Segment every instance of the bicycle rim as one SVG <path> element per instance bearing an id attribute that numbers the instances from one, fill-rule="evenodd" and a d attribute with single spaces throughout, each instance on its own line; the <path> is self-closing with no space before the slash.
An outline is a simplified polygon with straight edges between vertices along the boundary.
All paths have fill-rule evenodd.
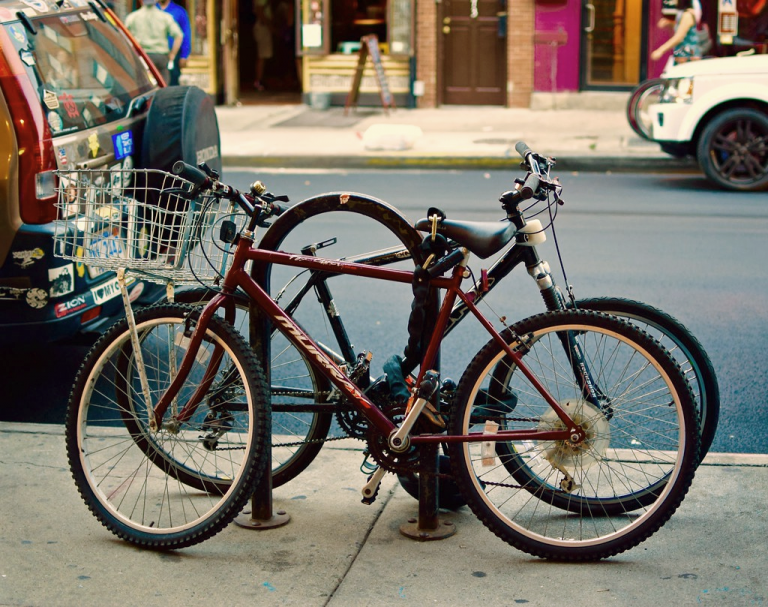
<path id="1" fill-rule="evenodd" d="M 115 534 L 131 542 L 156 549 L 190 546 L 216 534 L 237 514 L 251 494 L 251 489 L 264 467 L 263 451 L 267 401 L 262 376 L 244 341 L 225 322 L 213 319 L 188 377 L 164 419 L 168 420 L 188 401 L 205 376 L 209 361 L 217 348 L 224 352 L 211 388 L 190 419 L 152 432 L 149 426 L 149 413 L 126 322 L 122 321 L 94 346 L 79 374 L 70 401 L 67 423 L 67 442 L 70 465 L 81 495 L 99 520 Z M 192 310 L 181 305 L 145 309 L 136 314 L 149 391 L 154 404 L 173 379 L 187 346 L 185 312 Z"/>
<path id="2" fill-rule="evenodd" d="M 698 456 L 698 429 L 691 395 L 674 362 L 657 343 L 623 321 L 588 311 L 547 313 L 519 323 L 514 330 L 523 337 L 526 364 L 557 401 L 585 431 L 588 439 L 576 446 L 566 441 L 538 440 L 512 441 L 502 443 L 450 445 L 456 478 L 471 508 L 488 527 L 508 543 L 538 556 L 570 560 L 601 559 L 627 549 L 646 539 L 666 522 L 682 500 L 692 480 Z M 462 378 L 452 423 L 452 433 L 522 429 L 543 431 L 563 428 L 561 420 L 494 341 L 480 351 Z M 558 336 L 567 330 L 577 334 L 593 378 L 606 399 L 596 406 L 585 399 L 580 382 L 575 380 L 571 361 Z M 502 384 L 497 386 L 499 364 L 509 367 Z M 519 343 L 507 332 L 508 343 Z"/>

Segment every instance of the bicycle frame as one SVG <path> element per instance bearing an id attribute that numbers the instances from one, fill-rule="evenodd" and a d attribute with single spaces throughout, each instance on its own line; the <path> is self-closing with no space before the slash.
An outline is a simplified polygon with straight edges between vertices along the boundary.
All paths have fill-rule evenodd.
<path id="1" fill-rule="evenodd" d="M 172 383 L 156 404 L 151 426 L 155 430 L 161 427 L 163 418 L 170 404 L 178 393 L 189 372 L 202 340 L 205 329 L 218 308 L 226 306 L 229 294 L 240 288 L 265 312 L 275 327 L 289 339 L 354 405 L 379 432 L 390 437 L 390 444 L 399 429 L 344 373 L 339 367 L 293 320 L 244 269 L 247 261 L 297 267 L 321 272 L 350 275 L 409 284 L 413 281 L 413 271 L 384 268 L 338 260 L 319 259 L 315 257 L 252 248 L 253 236 L 243 234 L 238 242 L 232 266 L 224 278 L 222 292 L 218 294 L 206 305 L 192 334 L 188 350 Z M 455 302 L 458 298 L 478 320 L 547 402 L 563 423 L 564 430 L 503 430 L 493 434 L 477 433 L 447 436 L 443 434 L 406 436 L 405 444 L 526 440 L 585 440 L 584 432 L 569 416 L 527 367 L 518 352 L 507 343 L 472 302 L 470 295 L 461 290 L 468 254 L 465 250 L 464 260 L 454 268 L 450 278 L 440 277 L 432 280 L 432 285 L 445 291 L 433 336 L 424 354 L 416 384 L 418 389 L 425 374 L 434 363 Z M 181 421 L 189 419 L 212 381 L 220 356 L 213 355 L 205 376 L 211 381 L 204 381 L 196 393 L 181 409 L 177 417 Z M 400 428 L 410 428 L 426 403 L 424 399 L 418 398 Z"/>

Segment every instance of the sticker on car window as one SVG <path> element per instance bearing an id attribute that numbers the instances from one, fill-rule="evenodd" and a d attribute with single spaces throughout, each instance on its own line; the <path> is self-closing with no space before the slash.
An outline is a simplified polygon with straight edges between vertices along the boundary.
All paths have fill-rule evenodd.
<path id="1" fill-rule="evenodd" d="M 58 109 L 60 106 L 58 98 L 54 91 L 47 90 L 43 90 L 43 101 L 48 109 L 53 110 Z"/>
<path id="2" fill-rule="evenodd" d="M 68 294 L 74 291 L 74 269 L 72 263 L 62 267 L 54 268 L 48 270 L 48 276 L 50 284 L 49 293 L 51 298 L 58 297 Z"/>
<path id="3" fill-rule="evenodd" d="M 49 125 L 53 133 L 56 134 L 61 132 L 63 128 L 63 121 L 61 117 L 57 113 L 52 111 L 48 113 L 47 117 Z"/>
<path id="4" fill-rule="evenodd" d="M 67 93 L 64 93 L 60 95 L 59 99 L 63 106 L 69 118 L 77 118 L 80 116 L 80 112 L 74 99 L 72 95 Z"/>
<path id="5" fill-rule="evenodd" d="M 24 50 L 20 52 L 20 58 L 27 66 L 32 67 L 36 65 L 36 60 L 34 55 L 30 51 Z"/>
<path id="6" fill-rule="evenodd" d="M 13 24 L 8 27 L 8 31 L 17 41 L 23 45 L 27 45 L 27 38 L 25 33 L 22 27 L 18 25 Z"/>
<path id="7" fill-rule="evenodd" d="M 46 13 L 49 11 L 49 7 L 47 3 L 43 0 L 21 0 L 23 4 L 38 11 L 39 12 Z"/>
<path id="8" fill-rule="evenodd" d="M 134 153 L 134 145 L 132 135 L 132 131 L 129 130 L 124 132 L 113 135 L 112 136 L 115 158 L 120 160 Z"/>

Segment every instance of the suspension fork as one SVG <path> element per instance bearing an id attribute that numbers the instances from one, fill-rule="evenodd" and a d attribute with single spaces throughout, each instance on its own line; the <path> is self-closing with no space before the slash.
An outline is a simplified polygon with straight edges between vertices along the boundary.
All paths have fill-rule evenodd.
<path id="1" fill-rule="evenodd" d="M 602 411 L 610 419 L 612 412 L 610 400 L 600 389 L 592 374 L 582 349 L 579 337 L 574 331 L 558 333 L 558 336 L 567 354 L 573 371 L 579 383 L 584 398 L 590 403 Z M 556 284 L 548 263 L 540 259 L 534 247 L 529 247 L 526 266 L 529 274 L 537 284 L 546 307 L 548 311 L 557 311 L 569 309 L 566 298 L 562 291 Z"/>

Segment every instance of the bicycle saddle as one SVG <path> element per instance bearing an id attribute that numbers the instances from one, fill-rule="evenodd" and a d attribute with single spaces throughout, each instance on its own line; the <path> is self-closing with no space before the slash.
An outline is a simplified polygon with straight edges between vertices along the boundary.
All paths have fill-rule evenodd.
<path id="1" fill-rule="evenodd" d="M 442 219 L 437 225 L 437 232 L 465 247 L 472 253 L 483 259 L 489 257 L 502 249 L 516 235 L 516 228 L 512 223 L 492 222 L 479 222 Z M 427 217 L 415 222 L 415 228 L 420 231 L 430 232 L 432 228 L 432 223 Z"/>

